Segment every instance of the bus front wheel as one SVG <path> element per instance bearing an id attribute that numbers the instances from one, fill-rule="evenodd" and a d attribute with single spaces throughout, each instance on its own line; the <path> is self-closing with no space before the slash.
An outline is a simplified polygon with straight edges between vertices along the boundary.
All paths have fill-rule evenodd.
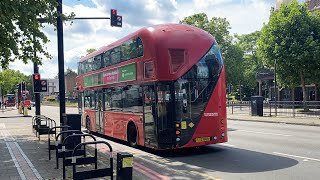
<path id="1" fill-rule="evenodd" d="M 128 141 L 131 147 L 137 147 L 137 133 L 135 125 L 132 123 L 130 123 L 128 129 L 128 133 L 127 131 L 128 135 Z"/>

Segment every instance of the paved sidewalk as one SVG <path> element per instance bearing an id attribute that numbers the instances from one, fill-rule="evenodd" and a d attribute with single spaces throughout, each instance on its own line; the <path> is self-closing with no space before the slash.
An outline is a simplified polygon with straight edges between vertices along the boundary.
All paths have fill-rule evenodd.
<path id="1" fill-rule="evenodd" d="M 227 119 L 229 120 L 248 121 L 262 122 L 271 123 L 283 123 L 290 124 L 303 125 L 316 126 L 320 126 L 320 121 L 319 117 L 296 117 L 296 118 L 284 116 L 276 116 L 278 117 L 272 116 L 273 117 L 267 116 L 262 116 L 264 117 L 256 116 L 252 116 L 248 114 L 234 114 L 228 113 L 227 115 Z"/>
<path id="2" fill-rule="evenodd" d="M 16 109 L 11 110 L 1 111 L 0 112 L 0 180 L 17 180 L 24 179 L 28 180 L 45 179 L 62 179 L 62 159 L 59 160 L 59 169 L 56 169 L 55 152 L 51 150 L 51 160 L 48 160 L 48 139 L 47 135 L 42 135 L 40 142 L 38 139 L 32 132 L 31 124 L 33 111 L 29 111 L 29 116 L 25 117 L 19 114 Z M 98 147 L 98 169 L 102 168 L 109 167 L 109 155 L 103 149 Z M 94 169 L 94 164 L 90 165 L 82 165 L 77 167 L 78 171 L 86 171 Z M 133 171 L 133 179 L 147 179 L 139 172 Z M 72 179 L 72 167 L 66 167 L 66 175 L 67 179 Z M 94 155 L 94 151 L 92 147 L 87 147 L 87 155 Z M 116 154 L 114 154 L 114 176 L 116 169 Z M 109 179 L 105 177 L 101 179 Z M 100 179 L 102 178 L 95 178 Z"/>
<path id="3" fill-rule="evenodd" d="M 0 161 L 0 168 L 1 180 L 26 179 L 62 179 L 62 169 L 55 169 L 55 161 L 53 160 L 49 161 L 48 158 L 47 141 L 47 137 L 43 136 L 41 141 L 39 141 L 32 132 L 31 127 L 31 117 L 24 117 L 18 114 L 16 110 L 11 110 L 13 111 L 0 112 L 0 154 L 1 152 Z"/>

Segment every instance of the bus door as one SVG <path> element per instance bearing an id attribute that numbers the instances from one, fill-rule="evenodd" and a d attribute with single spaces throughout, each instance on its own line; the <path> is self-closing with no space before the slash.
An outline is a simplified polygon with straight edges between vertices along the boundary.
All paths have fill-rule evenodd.
<path id="1" fill-rule="evenodd" d="M 95 106 L 96 114 L 95 118 L 96 122 L 96 129 L 98 132 L 102 132 L 102 134 L 104 129 L 103 126 L 104 126 L 103 113 L 104 106 L 103 91 L 101 90 L 99 90 L 95 92 L 96 96 L 96 102 L 95 100 L 96 105 Z"/>
<path id="2" fill-rule="evenodd" d="M 158 119 L 157 117 L 158 123 L 157 121 L 158 129 L 158 139 L 159 145 L 164 147 L 169 147 L 173 144 L 174 126 L 174 114 L 173 93 L 173 83 L 159 83 L 157 86 L 157 111 Z"/>
<path id="3" fill-rule="evenodd" d="M 144 105 L 144 123 L 145 141 L 145 145 L 147 146 L 151 146 L 156 148 L 158 147 L 157 138 L 157 111 L 156 100 L 155 89 L 155 85 L 148 85 L 143 87 L 144 101 L 143 99 Z"/>

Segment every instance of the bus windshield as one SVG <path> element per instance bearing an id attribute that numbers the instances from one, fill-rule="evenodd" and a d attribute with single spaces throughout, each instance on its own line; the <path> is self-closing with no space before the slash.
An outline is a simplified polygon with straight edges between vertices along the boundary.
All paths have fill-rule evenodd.
<path id="1" fill-rule="evenodd" d="M 184 75 L 174 84 L 175 93 L 175 113 L 176 121 L 181 121 L 185 119 L 191 119 L 194 121 L 200 120 L 200 117 L 211 95 L 217 81 L 222 68 L 223 63 L 218 45 L 214 43 L 207 53 L 203 57 Z"/>

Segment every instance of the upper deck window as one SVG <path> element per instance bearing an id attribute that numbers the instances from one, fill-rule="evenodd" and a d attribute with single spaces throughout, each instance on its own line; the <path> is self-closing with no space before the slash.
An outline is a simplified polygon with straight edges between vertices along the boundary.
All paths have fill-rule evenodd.
<path id="1" fill-rule="evenodd" d="M 81 74 L 96 70 L 119 63 L 125 61 L 136 58 L 141 57 L 144 55 L 142 39 L 138 37 L 127 41 L 122 44 L 121 45 L 107 51 L 94 57 L 87 60 L 81 63 L 79 63 L 79 74 Z"/>

